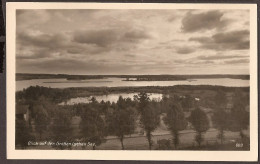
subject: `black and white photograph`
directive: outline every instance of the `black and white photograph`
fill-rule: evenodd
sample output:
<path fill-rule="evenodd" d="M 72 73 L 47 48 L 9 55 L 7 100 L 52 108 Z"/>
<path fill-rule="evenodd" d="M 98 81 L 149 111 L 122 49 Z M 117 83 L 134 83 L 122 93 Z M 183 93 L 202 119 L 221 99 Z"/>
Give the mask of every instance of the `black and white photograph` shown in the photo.
<path fill-rule="evenodd" d="M 12 38 L 13 72 L 12 106 L 12 127 L 14 131 L 12 143 L 15 150 L 20 152 L 44 150 L 54 150 L 58 152 L 62 150 L 81 152 L 98 152 L 102 150 L 118 150 L 115 152 L 165 152 L 169 153 L 182 152 L 229 152 L 250 153 L 254 148 L 255 136 L 252 143 L 252 134 L 256 135 L 257 123 L 252 126 L 252 119 L 257 120 L 256 94 L 251 93 L 253 88 L 256 92 L 256 64 L 256 43 L 252 36 L 256 34 L 256 29 L 250 6 L 239 6 L 225 5 L 215 6 L 210 4 L 198 7 L 190 5 L 183 7 L 162 5 L 157 8 L 148 6 L 143 8 L 141 4 L 128 8 L 126 4 L 119 6 L 97 4 L 96 8 L 86 3 L 81 7 L 62 7 L 58 4 L 54 7 L 36 7 L 18 7 L 11 13 L 15 18 L 12 34 L 8 35 Z"/>

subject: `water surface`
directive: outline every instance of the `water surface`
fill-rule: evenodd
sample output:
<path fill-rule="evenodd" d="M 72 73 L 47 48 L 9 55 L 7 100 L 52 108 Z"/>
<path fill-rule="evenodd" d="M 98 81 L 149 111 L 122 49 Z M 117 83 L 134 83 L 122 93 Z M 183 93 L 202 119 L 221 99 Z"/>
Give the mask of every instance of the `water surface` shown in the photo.
<path fill-rule="evenodd" d="M 249 80 L 235 79 L 226 78 L 204 79 L 194 79 L 190 80 L 174 81 L 125 81 L 124 82 L 125 78 L 106 78 L 102 79 L 80 80 L 55 79 L 38 79 L 28 80 L 16 81 L 16 91 L 19 91 L 24 89 L 30 86 L 37 86 L 35 85 L 54 88 L 82 87 L 122 87 L 127 86 L 125 87 L 144 86 L 164 86 L 185 85 L 217 85 L 221 86 L 238 87 L 248 87 L 249 85 Z"/>
<path fill-rule="evenodd" d="M 132 100 L 134 99 L 134 95 L 136 95 L 139 93 L 122 93 L 118 94 L 114 94 L 102 95 L 97 96 L 83 97 L 72 98 L 66 102 L 63 102 L 58 105 L 70 105 L 82 103 L 87 103 L 91 102 L 91 98 L 94 97 L 95 97 L 98 102 L 101 102 L 103 100 L 105 102 L 110 101 L 111 103 L 114 102 L 116 103 L 118 100 L 120 95 L 121 96 L 124 98 L 131 98 Z M 152 100 L 159 101 L 161 100 L 163 95 L 162 94 L 154 93 L 148 93 L 150 99 Z"/>

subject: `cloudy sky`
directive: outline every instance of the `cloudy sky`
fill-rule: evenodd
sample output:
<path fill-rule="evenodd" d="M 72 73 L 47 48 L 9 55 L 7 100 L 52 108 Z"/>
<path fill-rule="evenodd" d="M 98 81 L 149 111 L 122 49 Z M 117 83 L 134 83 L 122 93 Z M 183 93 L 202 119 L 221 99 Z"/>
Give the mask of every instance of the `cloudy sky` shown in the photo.
<path fill-rule="evenodd" d="M 82 10 L 17 10 L 16 47 L 16 70 L 20 73 L 55 73 L 78 74 L 193 74 L 249 74 L 249 10 L 107 10 L 103 10 Z"/>

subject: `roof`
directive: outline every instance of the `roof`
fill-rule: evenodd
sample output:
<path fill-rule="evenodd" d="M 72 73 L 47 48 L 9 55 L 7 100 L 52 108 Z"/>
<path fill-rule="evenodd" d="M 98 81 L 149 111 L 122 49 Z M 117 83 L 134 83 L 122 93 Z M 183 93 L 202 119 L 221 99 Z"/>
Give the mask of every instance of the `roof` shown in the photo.
<path fill-rule="evenodd" d="M 16 105 L 16 114 L 26 114 L 27 112 L 27 110 L 29 106 L 27 105 Z"/>

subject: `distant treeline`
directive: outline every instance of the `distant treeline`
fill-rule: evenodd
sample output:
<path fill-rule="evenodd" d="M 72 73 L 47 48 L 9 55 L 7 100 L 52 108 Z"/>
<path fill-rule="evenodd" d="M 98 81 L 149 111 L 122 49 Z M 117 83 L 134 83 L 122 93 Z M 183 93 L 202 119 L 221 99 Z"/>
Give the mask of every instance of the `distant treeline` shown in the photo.
<path fill-rule="evenodd" d="M 36 87 L 32 86 L 22 91 L 17 91 L 16 94 L 16 100 L 19 100 L 23 98 L 27 99 L 28 98 L 35 98 L 43 96 L 47 98 L 51 101 L 58 103 L 62 102 L 71 98 L 80 97 L 86 97 L 96 95 L 104 95 L 116 93 L 135 93 L 139 92 L 156 93 L 161 93 L 163 94 L 171 92 L 180 92 L 184 93 L 187 91 L 217 91 L 221 90 L 225 92 L 233 92 L 238 89 L 243 92 L 245 92 L 249 93 L 249 87 L 228 87 L 222 86 L 200 85 L 194 85 L 196 86 L 188 85 L 177 85 L 173 86 L 157 86 L 135 87 L 87 87 L 59 88 L 49 88 L 45 87 L 37 86 Z"/>
<path fill-rule="evenodd" d="M 226 78 L 239 79 L 248 80 L 250 79 L 250 75 L 231 75 L 227 74 L 227 75 L 222 74 L 206 75 L 78 75 L 58 74 L 33 74 L 21 73 L 17 73 L 16 75 L 16 79 L 17 81 L 22 80 L 42 79 L 47 79 L 58 78 L 70 80 L 79 80 L 96 79 L 100 79 L 112 77 L 117 78 L 124 78 L 128 81 L 169 81 L 186 80 L 190 79 L 219 78 Z"/>
<path fill-rule="evenodd" d="M 16 76 L 16 81 L 24 80 L 41 79 L 58 79 L 76 80 L 93 79 L 101 79 L 105 77 L 102 75 L 76 75 L 60 74 L 33 74 L 21 73 L 17 73 Z"/>

